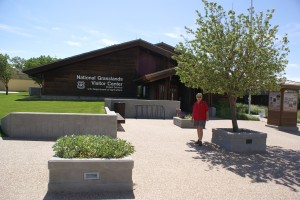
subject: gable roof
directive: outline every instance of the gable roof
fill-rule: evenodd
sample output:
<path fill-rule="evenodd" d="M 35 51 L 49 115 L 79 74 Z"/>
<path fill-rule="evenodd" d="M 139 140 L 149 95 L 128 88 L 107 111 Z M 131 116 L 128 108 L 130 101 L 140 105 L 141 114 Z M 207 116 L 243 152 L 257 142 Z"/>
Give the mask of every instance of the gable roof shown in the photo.
<path fill-rule="evenodd" d="M 158 45 L 155 45 L 140 39 L 136 40 L 110 46 L 100 49 L 81 54 L 70 57 L 44 65 L 29 69 L 22 71 L 25 73 L 29 75 L 39 74 L 40 73 L 67 65 L 77 62 L 85 60 L 104 55 L 123 50 L 139 46 L 139 47 L 143 47 L 168 58 L 172 58 L 171 57 L 176 54 L 168 49 L 164 48 L 163 48 Z"/>

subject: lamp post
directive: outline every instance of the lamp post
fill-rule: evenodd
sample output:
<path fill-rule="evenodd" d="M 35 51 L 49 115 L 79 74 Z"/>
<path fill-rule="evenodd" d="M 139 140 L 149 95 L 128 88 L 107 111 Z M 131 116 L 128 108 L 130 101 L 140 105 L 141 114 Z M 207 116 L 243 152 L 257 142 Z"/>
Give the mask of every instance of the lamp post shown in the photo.
<path fill-rule="evenodd" d="M 250 114 L 251 106 L 251 87 L 249 88 L 248 103 L 248 114 Z M 252 20 L 253 6 L 253 0 L 251 0 L 250 16 L 251 24 L 251 30 L 252 28 Z"/>

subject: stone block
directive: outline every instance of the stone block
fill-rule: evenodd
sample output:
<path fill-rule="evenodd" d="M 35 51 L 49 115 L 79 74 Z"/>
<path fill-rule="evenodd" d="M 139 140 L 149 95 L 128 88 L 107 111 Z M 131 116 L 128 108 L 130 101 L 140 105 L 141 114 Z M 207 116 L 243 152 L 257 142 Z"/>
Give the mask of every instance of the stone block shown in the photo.
<path fill-rule="evenodd" d="M 217 128 L 219 129 L 212 129 L 212 142 L 229 151 L 243 153 L 248 153 L 265 152 L 266 150 L 266 144 L 267 134 L 265 133 L 255 131 L 247 129 L 241 129 L 240 132 L 235 133 L 230 131 L 232 129 L 223 129 Z"/>

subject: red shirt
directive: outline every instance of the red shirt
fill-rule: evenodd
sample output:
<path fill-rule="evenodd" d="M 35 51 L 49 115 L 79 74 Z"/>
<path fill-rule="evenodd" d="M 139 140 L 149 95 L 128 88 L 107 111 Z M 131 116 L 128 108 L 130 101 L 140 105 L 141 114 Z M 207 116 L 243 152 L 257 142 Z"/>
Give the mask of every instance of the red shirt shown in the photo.
<path fill-rule="evenodd" d="M 208 105 L 207 104 L 205 101 L 201 100 L 199 103 L 197 102 L 194 103 L 193 108 L 192 118 L 195 120 L 206 120 L 207 118 Z"/>

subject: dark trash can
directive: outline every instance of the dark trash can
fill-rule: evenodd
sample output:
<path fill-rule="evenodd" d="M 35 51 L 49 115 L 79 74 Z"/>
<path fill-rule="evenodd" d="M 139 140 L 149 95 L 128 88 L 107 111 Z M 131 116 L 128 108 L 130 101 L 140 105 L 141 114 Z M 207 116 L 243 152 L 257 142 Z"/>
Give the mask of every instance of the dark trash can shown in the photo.
<path fill-rule="evenodd" d="M 39 87 L 29 87 L 29 95 L 32 96 L 41 96 L 41 88 Z"/>
<path fill-rule="evenodd" d="M 125 103 L 123 102 L 116 102 L 118 103 L 114 103 L 114 110 L 115 112 L 120 114 L 124 119 L 125 117 Z"/>

